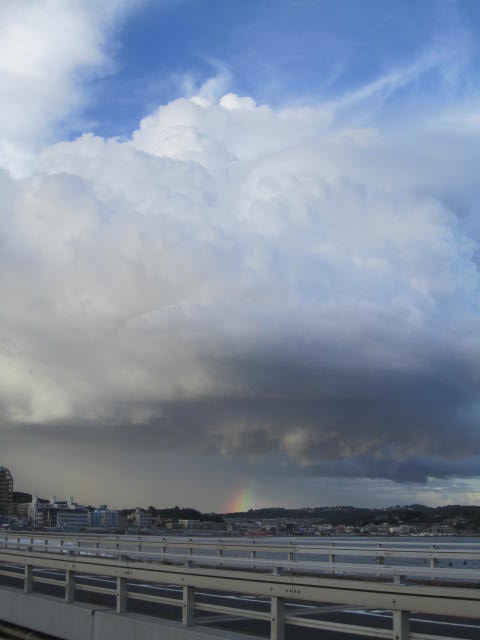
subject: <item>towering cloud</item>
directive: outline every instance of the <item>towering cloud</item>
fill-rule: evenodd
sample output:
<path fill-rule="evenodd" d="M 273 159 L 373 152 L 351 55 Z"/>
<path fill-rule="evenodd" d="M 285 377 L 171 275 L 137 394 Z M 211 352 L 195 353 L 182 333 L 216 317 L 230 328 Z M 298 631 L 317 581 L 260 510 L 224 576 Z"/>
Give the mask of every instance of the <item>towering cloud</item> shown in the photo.
<path fill-rule="evenodd" d="M 313 473 L 423 480 L 427 475 L 472 474 L 472 457 L 479 453 L 477 400 L 479 315 L 476 242 L 469 230 L 465 185 L 474 193 L 475 177 L 470 167 L 478 160 L 477 144 L 439 132 L 345 129 L 335 124 L 335 108 L 327 107 L 274 110 L 230 93 L 211 102 L 199 96 L 172 101 L 145 119 L 127 142 L 88 135 L 43 149 L 32 177 L 19 182 L 3 175 L 1 286 L 2 364 L 2 423 L 121 425 L 129 434 L 159 432 L 169 447 L 218 452 L 228 456 L 257 454 L 274 455 Z"/>

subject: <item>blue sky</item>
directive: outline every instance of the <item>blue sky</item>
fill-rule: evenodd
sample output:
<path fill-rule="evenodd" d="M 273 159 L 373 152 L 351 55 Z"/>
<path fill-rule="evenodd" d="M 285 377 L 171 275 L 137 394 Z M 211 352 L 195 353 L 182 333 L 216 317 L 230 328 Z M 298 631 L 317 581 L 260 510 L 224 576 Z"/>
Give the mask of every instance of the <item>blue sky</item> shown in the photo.
<path fill-rule="evenodd" d="M 479 2 L 142 1 L 22 0 L 0 4 L 0 275 L 0 463 L 11 468 L 19 489 L 59 495 L 59 483 L 85 503 L 187 505 L 220 511 L 240 487 L 249 486 L 253 506 L 287 505 L 479 502 L 480 436 L 480 189 Z M 125 486 L 125 467 L 142 470 Z M 163 479 L 176 476 L 175 487 Z"/>
<path fill-rule="evenodd" d="M 335 98 L 372 82 L 398 68 L 406 67 L 435 50 L 451 50 L 451 66 L 449 71 L 434 69 L 392 97 L 386 109 L 391 109 L 399 102 L 412 108 L 418 106 L 418 100 L 448 102 L 471 94 L 478 79 L 478 50 L 475 27 L 480 24 L 480 8 L 477 2 L 429 1 L 345 1 L 333 2 L 302 0 L 251 1 L 183 0 L 179 2 L 142 2 L 128 16 L 115 32 L 112 44 L 113 67 L 110 75 L 97 79 L 92 86 L 92 103 L 85 113 L 91 119 L 94 132 L 100 135 L 128 135 L 138 121 L 157 106 L 184 94 L 186 86 L 197 87 L 220 71 L 228 75 L 228 89 L 238 94 L 252 96 L 257 102 L 272 105 L 315 103 Z"/>

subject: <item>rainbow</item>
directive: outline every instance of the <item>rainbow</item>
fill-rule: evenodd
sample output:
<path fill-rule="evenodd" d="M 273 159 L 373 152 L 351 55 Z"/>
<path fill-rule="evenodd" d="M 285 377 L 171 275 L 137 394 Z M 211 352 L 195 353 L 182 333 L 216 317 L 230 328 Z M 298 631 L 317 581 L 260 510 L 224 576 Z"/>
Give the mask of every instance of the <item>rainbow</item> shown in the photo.
<path fill-rule="evenodd" d="M 248 488 L 238 488 L 230 498 L 227 503 L 226 512 L 227 513 L 243 512 L 247 510 L 252 507 L 253 495 L 251 489 L 247 487 Z"/>

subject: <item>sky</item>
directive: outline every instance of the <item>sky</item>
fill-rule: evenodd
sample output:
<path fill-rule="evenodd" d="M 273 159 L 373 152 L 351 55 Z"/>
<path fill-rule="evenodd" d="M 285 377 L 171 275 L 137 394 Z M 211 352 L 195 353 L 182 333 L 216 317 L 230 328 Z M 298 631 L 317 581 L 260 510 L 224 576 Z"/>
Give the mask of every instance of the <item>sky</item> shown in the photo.
<path fill-rule="evenodd" d="M 477 1 L 215 0 L 82 0 L 0 0 L 0 463 L 11 469 L 18 490 L 117 506 L 191 506 L 206 511 L 225 511 L 238 503 L 244 507 L 480 503 L 480 5 Z"/>

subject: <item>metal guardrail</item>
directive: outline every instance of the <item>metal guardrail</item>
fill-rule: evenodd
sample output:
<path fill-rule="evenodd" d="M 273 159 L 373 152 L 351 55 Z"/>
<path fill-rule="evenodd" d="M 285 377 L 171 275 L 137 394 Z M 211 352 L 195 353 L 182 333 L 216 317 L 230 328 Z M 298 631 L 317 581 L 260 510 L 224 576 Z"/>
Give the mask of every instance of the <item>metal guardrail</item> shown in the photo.
<path fill-rule="evenodd" d="M 83 552 L 121 556 L 125 552 L 139 560 L 167 559 L 176 562 L 182 562 L 185 555 L 194 560 L 221 566 L 229 565 L 253 566 L 243 558 L 249 557 L 257 567 L 279 567 L 290 570 L 309 571 L 332 571 L 362 574 L 425 576 L 436 578 L 478 580 L 480 564 L 480 543 L 441 543 L 435 544 L 394 542 L 383 543 L 338 541 L 327 544 L 303 545 L 291 543 L 268 543 L 253 541 L 225 541 L 221 539 L 187 539 L 113 536 L 97 536 L 54 534 L 5 534 L 0 534 L 0 542 L 5 548 L 28 549 L 74 548 Z M 394 560 L 422 561 L 428 568 L 406 563 L 399 566 L 390 563 Z M 436 569 L 441 560 L 449 563 L 449 568 Z M 216 558 L 222 558 L 221 562 L 210 561 L 208 552 L 212 552 Z M 374 559 L 375 564 L 362 564 L 363 559 Z M 344 557 L 351 558 L 347 564 L 337 560 Z M 472 570 L 472 561 L 479 564 Z M 461 567 L 452 567 L 459 562 L 463 563 Z M 327 557 L 327 563 L 318 558 Z M 203 555 L 195 555 L 196 551 Z"/>
<path fill-rule="evenodd" d="M 421 567 L 400 565 L 380 566 L 355 563 L 337 563 L 333 565 L 329 562 L 287 561 L 257 558 L 253 560 L 242 558 L 215 557 L 205 555 L 185 554 L 162 552 L 125 552 L 100 547 L 93 549 L 84 548 L 76 549 L 61 547 L 54 548 L 43 545 L 25 545 L 25 550 L 29 552 L 33 551 L 42 552 L 48 551 L 59 554 L 67 553 L 71 555 L 76 555 L 116 559 L 126 559 L 141 562 L 150 562 L 161 561 L 179 565 L 198 566 L 238 569 L 252 568 L 276 573 L 284 571 L 307 574 L 338 574 L 354 576 L 374 576 L 394 579 L 397 576 L 421 579 L 434 579 L 475 583 L 480 584 L 480 570 L 442 568 L 434 569 Z"/>
<path fill-rule="evenodd" d="M 128 598 L 181 607 L 183 624 L 191 627 L 195 622 L 195 610 L 237 617 L 270 621 L 271 640 L 284 640 L 285 625 L 333 631 L 371 637 L 399 640 L 459 640 L 442 636 L 414 633 L 409 630 L 409 612 L 476 619 L 480 618 L 480 590 L 458 586 L 445 586 L 410 584 L 400 575 L 396 575 L 393 582 L 386 583 L 348 578 L 274 574 L 256 571 L 167 564 L 83 555 L 81 551 L 57 548 L 56 552 L 0 549 L 0 563 L 12 567 L 1 569 L 0 574 L 19 578 L 18 567 L 22 567 L 23 588 L 26 593 L 32 592 L 34 582 L 63 586 L 66 602 L 74 602 L 76 589 L 114 595 L 118 614 L 127 611 Z M 382 629 L 289 615 L 288 602 L 334 604 L 346 607 L 379 608 L 393 611 L 392 629 Z M 269 598 L 270 604 L 269 612 L 195 602 L 195 591 L 206 589 L 218 593 L 237 593 Z M 182 588 L 182 599 L 140 593 L 131 588 L 134 582 L 149 583 L 155 585 L 175 585 Z M 115 589 L 79 583 L 76 579 L 80 575 L 106 577 L 115 581 Z M 46 569 L 62 572 L 59 580 L 34 575 L 34 569 Z"/>
<path fill-rule="evenodd" d="M 225 552 L 272 553 L 286 554 L 288 560 L 297 554 L 322 555 L 333 556 L 329 559 L 334 562 L 336 556 L 355 555 L 359 557 L 374 557 L 421 558 L 437 560 L 442 559 L 480 560 L 480 543 L 465 542 L 461 544 L 448 542 L 425 543 L 418 541 L 413 542 L 399 541 L 378 542 L 368 540 L 355 542 L 343 540 L 326 543 L 306 545 L 293 542 L 267 542 L 250 539 L 236 541 L 221 539 L 159 537 L 135 536 L 137 537 L 78 534 L 34 532 L 0 532 L 0 544 L 18 543 L 22 540 L 30 540 L 32 545 L 35 540 L 60 544 L 73 544 L 79 547 L 91 544 L 98 546 L 102 541 L 104 548 L 108 543 L 118 550 L 136 547 L 140 552 L 144 546 L 165 548 L 169 547 L 182 548 L 192 554 L 193 549 L 214 550 L 220 555 Z"/>

